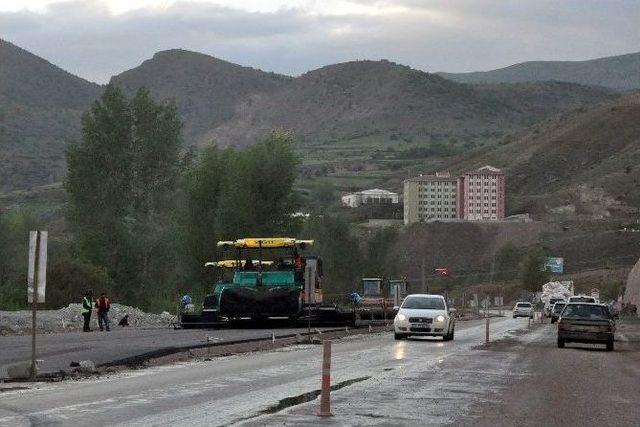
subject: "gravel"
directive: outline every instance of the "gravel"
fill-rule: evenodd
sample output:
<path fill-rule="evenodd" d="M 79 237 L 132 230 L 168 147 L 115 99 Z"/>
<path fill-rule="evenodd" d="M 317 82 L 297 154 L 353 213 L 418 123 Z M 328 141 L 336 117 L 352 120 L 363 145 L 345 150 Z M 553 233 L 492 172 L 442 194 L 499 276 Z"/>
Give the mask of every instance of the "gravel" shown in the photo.
<path fill-rule="evenodd" d="M 37 310 L 37 330 L 45 333 L 82 330 L 83 320 L 81 313 L 81 304 L 73 303 L 66 307 L 56 310 Z M 116 325 L 123 316 L 128 315 L 129 326 L 137 328 L 165 328 L 175 321 L 175 316 L 167 312 L 160 314 L 147 313 L 136 307 L 132 307 L 112 302 L 109 317 L 112 324 Z M 32 313 L 29 309 L 20 311 L 0 311 L 0 335 L 20 335 L 31 332 Z M 97 329 L 97 315 L 94 309 L 91 320 L 91 327 Z"/>

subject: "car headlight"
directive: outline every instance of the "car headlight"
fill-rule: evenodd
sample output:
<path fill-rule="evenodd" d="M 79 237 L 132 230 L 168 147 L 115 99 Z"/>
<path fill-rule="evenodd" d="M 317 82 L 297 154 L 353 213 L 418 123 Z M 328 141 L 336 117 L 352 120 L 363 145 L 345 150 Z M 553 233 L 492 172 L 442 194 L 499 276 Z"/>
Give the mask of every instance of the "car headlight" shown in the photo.
<path fill-rule="evenodd" d="M 445 317 L 442 315 L 438 315 L 435 320 L 437 321 L 435 322 L 443 322 L 445 321 Z"/>
<path fill-rule="evenodd" d="M 396 319 L 400 321 L 404 321 L 406 320 L 406 316 L 404 314 L 400 313 L 396 316 Z"/>

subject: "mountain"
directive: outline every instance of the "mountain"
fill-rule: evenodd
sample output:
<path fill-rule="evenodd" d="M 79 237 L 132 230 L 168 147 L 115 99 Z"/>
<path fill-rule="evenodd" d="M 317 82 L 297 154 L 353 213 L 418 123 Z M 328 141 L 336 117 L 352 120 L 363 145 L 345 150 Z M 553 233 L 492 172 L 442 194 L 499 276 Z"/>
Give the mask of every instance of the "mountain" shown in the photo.
<path fill-rule="evenodd" d="M 469 145 L 492 145 L 511 132 L 520 130 L 562 112 L 595 104 L 611 98 L 611 90 L 569 83 L 552 82 L 476 85 L 463 84 L 388 61 L 355 61 L 327 66 L 293 78 L 237 65 L 203 54 L 177 49 L 159 52 L 139 66 L 113 77 L 111 82 L 131 94 L 140 87 L 146 87 L 157 100 L 174 99 L 184 122 L 184 139 L 186 144 L 203 146 L 212 142 L 228 146 L 242 146 L 258 142 L 273 128 L 284 127 L 294 130 L 301 146 L 311 151 L 324 150 L 332 161 L 348 162 L 355 156 L 361 161 L 369 161 L 381 146 L 396 150 L 397 164 L 406 163 L 415 150 L 447 151 L 452 144 L 456 144 L 455 153 Z M 80 116 L 100 94 L 102 87 L 79 78 L 7 42 L 1 42 L 0 50 L 0 192 L 37 187 L 61 181 L 65 172 L 64 151 L 66 144 L 80 137 Z M 360 145 L 348 153 L 338 146 L 357 139 Z M 333 152 L 325 149 L 328 142 L 337 147 Z M 436 150 L 428 144 L 439 144 Z"/>
<path fill-rule="evenodd" d="M 145 61 L 139 66 L 113 77 L 110 81 L 130 94 L 141 87 L 146 87 L 155 98 L 160 100 L 171 99 L 175 101 L 184 121 L 184 138 L 186 142 L 203 144 L 209 142 L 204 139 L 207 133 L 232 117 L 238 104 L 242 102 L 251 102 L 252 97 L 265 96 L 280 89 L 292 79 L 284 76 L 234 64 L 204 54 L 178 49 L 157 52 L 151 59 Z"/>
<path fill-rule="evenodd" d="M 640 89 L 640 52 L 582 61 L 534 61 L 521 63 L 490 71 L 462 73 L 437 73 L 441 76 L 454 81 L 466 83 L 507 83 L 545 81 L 561 81 L 593 86 L 600 86 L 621 91 Z"/>
<path fill-rule="evenodd" d="M 6 41 L 0 39 L 0 191 L 16 188 L 26 188 L 60 181 L 65 172 L 64 147 L 70 141 L 80 137 L 80 117 L 102 90 L 100 86 L 77 77 L 34 55 Z"/>
<path fill-rule="evenodd" d="M 640 204 L 640 124 L 640 93 L 620 97 L 590 109 L 583 109 L 537 125 L 519 137 L 498 147 L 490 148 L 466 157 L 453 159 L 450 164 L 453 169 L 461 171 L 474 166 L 489 164 L 505 169 L 508 180 L 509 201 L 513 211 L 527 211 L 539 214 L 555 214 L 584 215 L 591 217 L 628 216 L 637 217 L 637 211 Z"/>
<path fill-rule="evenodd" d="M 427 141 L 435 137 L 448 139 L 452 137 L 473 138 L 496 134 L 529 125 L 558 112 L 604 100 L 610 95 L 607 90 L 566 83 L 548 82 L 478 87 L 454 82 L 435 75 L 383 60 L 379 61 L 356 61 L 332 65 L 303 74 L 270 96 L 261 96 L 239 106 L 234 117 L 210 133 L 209 137 L 226 145 L 244 145 L 260 139 L 271 129 L 278 127 L 293 129 L 300 141 L 331 141 L 373 135 L 384 137 L 399 134 Z"/>

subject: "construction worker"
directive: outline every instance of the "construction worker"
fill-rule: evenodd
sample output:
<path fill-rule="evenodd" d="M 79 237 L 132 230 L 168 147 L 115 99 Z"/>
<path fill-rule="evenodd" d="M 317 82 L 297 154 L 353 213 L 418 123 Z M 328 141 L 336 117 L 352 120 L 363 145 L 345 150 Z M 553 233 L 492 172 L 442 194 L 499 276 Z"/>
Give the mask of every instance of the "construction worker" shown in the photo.
<path fill-rule="evenodd" d="M 87 290 L 82 301 L 81 313 L 84 319 L 83 332 L 89 332 L 91 331 L 89 326 L 90 322 L 92 307 L 92 292 Z"/>
<path fill-rule="evenodd" d="M 110 308 L 110 300 L 106 297 L 103 291 L 100 296 L 96 301 L 95 306 L 97 310 L 98 320 L 100 331 L 107 330 L 105 331 L 110 331 L 108 312 Z"/>

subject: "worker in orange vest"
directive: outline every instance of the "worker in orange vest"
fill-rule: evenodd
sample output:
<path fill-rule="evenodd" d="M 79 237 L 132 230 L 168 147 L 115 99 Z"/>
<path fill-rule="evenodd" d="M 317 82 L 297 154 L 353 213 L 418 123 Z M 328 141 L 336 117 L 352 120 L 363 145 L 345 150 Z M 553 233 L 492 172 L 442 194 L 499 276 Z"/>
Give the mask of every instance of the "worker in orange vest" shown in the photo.
<path fill-rule="evenodd" d="M 104 292 L 96 299 L 95 306 L 97 310 L 98 320 L 100 331 L 107 330 L 105 331 L 110 331 L 110 324 L 108 314 L 110 307 L 110 300 L 106 297 Z"/>

